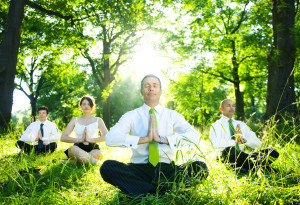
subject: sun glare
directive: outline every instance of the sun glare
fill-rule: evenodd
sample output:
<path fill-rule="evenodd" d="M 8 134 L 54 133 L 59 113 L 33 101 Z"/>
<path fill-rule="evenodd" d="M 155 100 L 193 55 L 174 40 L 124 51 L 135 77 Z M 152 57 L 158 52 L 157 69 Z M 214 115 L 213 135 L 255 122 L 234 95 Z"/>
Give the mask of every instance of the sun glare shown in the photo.
<path fill-rule="evenodd" d="M 149 41 L 145 40 L 144 40 L 136 47 L 134 57 L 133 55 L 132 61 L 128 62 L 128 67 L 121 71 L 125 76 L 135 74 L 138 79 L 140 79 L 144 76 L 148 74 L 153 74 L 157 76 L 161 79 L 162 83 L 163 84 L 164 84 L 164 80 L 162 72 L 162 69 L 166 68 L 168 64 L 168 60 L 167 57 L 163 57 L 159 52 L 160 51 L 155 50 L 153 45 Z M 129 69 L 132 72 L 128 72 Z"/>

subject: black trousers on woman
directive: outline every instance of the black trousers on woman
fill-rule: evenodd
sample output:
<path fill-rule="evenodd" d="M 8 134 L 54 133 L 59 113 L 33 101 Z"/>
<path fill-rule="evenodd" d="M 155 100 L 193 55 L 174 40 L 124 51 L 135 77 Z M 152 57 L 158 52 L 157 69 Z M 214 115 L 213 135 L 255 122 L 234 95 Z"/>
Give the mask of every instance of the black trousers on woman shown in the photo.
<path fill-rule="evenodd" d="M 34 153 L 39 154 L 51 152 L 51 153 L 54 152 L 57 147 L 57 144 L 54 142 L 52 142 L 47 145 L 43 145 L 43 147 L 39 149 L 38 146 L 39 145 L 31 145 L 22 141 L 17 141 L 16 146 L 21 149 L 24 150 L 25 153 L 30 154 L 32 152 L 36 152 Z"/>
<path fill-rule="evenodd" d="M 101 165 L 100 171 L 102 178 L 107 182 L 119 188 L 123 192 L 132 196 L 142 196 L 148 193 L 155 194 L 157 190 L 161 193 L 163 193 L 171 188 L 174 183 L 182 182 L 188 185 L 191 177 L 195 177 L 199 179 L 207 178 L 208 174 L 208 170 L 206 164 L 200 161 L 196 161 L 178 166 L 173 162 L 169 163 L 158 163 L 156 167 L 149 163 L 145 164 L 135 164 L 133 163 L 125 164 L 121 162 L 113 160 L 107 160 Z"/>
<path fill-rule="evenodd" d="M 267 167 L 274 161 L 279 157 L 279 153 L 275 150 L 273 148 L 269 148 L 262 150 L 258 152 L 254 152 L 249 154 L 242 151 L 238 151 L 233 147 L 226 147 L 222 152 L 222 159 L 224 162 L 235 163 L 235 167 L 240 167 L 246 170 L 247 171 L 259 166 L 262 167 Z"/>

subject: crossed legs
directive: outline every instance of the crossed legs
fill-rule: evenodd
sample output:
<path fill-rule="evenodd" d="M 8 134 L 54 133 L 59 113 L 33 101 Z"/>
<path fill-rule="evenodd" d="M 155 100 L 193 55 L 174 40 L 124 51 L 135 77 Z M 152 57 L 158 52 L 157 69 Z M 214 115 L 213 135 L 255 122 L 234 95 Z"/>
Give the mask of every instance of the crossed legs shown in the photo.
<path fill-rule="evenodd" d="M 83 162 L 83 163 L 88 165 L 90 163 L 93 165 L 97 164 L 99 159 L 100 161 L 103 157 L 103 156 L 100 150 L 98 149 L 91 150 L 90 152 L 85 151 L 79 147 L 75 145 L 73 145 L 67 150 L 68 154 L 68 158 L 69 156 L 70 160 L 74 160 L 77 162 Z"/>
<path fill-rule="evenodd" d="M 169 164 L 165 163 L 160 163 L 154 168 L 150 163 L 144 164 L 135 164 L 131 163 L 127 164 L 113 160 L 106 160 L 100 168 L 100 172 L 103 180 L 119 188 L 123 192 L 131 195 L 135 197 L 138 196 L 142 196 L 148 193 L 153 194 L 158 191 L 162 193 L 170 189 L 173 183 L 186 182 L 188 183 L 190 178 L 194 177 L 202 179 L 206 178 L 208 175 L 208 170 L 206 164 L 202 162 L 196 161 L 191 163 L 178 166 L 173 163 Z"/>
<path fill-rule="evenodd" d="M 50 153 L 54 152 L 57 147 L 57 144 L 54 142 L 52 142 L 47 145 L 42 145 L 44 146 L 40 149 L 39 150 L 37 145 L 31 145 L 22 141 L 17 141 L 16 146 L 21 149 L 24 150 L 25 153 L 30 154 L 32 152 L 34 152 L 38 154 L 42 153 L 46 153 L 50 152 Z"/>
<path fill-rule="evenodd" d="M 222 152 L 222 157 L 225 162 L 235 163 L 237 167 L 241 167 L 246 169 L 249 170 L 257 166 L 268 166 L 279 157 L 279 153 L 273 149 L 272 148 L 268 148 L 260 151 L 248 154 L 242 151 L 238 151 L 233 147 L 226 147 Z"/>

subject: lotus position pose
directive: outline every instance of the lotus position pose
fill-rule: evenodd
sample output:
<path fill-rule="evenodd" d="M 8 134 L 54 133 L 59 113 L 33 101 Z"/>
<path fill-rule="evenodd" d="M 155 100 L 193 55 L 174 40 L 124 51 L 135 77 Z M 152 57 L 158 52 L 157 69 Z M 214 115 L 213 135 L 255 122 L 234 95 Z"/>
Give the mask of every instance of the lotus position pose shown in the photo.
<path fill-rule="evenodd" d="M 222 113 L 222 118 L 213 123 L 210 130 L 210 139 L 214 148 L 220 153 L 217 153 L 221 156 L 223 161 L 233 163 L 237 167 L 242 168 L 243 171 L 247 171 L 255 167 L 260 166 L 269 166 L 274 160 L 278 158 L 279 154 L 278 152 L 271 148 L 266 149 L 256 152 L 248 154 L 243 152 L 244 146 L 248 146 L 252 148 L 260 148 L 261 142 L 257 137 L 255 133 L 244 123 L 240 121 L 235 120 L 233 116 L 235 112 L 235 105 L 232 100 L 226 99 L 221 102 L 220 109 Z"/>
<path fill-rule="evenodd" d="M 61 141 L 69 143 L 74 143 L 74 145 L 67 149 L 65 153 L 70 160 L 87 164 L 91 163 L 94 164 L 98 163 L 98 160 L 101 160 L 103 156 L 97 143 L 105 141 L 105 136 L 108 132 L 106 127 L 102 119 L 92 116 L 92 112 L 94 111 L 96 106 L 94 99 L 90 96 L 86 95 L 81 98 L 79 104 L 79 108 L 82 112 L 82 116 L 73 118 L 68 125 L 62 134 Z M 73 131 L 74 131 L 75 138 L 70 136 Z M 101 136 L 97 136 L 99 131 L 101 132 Z"/>
<path fill-rule="evenodd" d="M 200 140 L 199 134 L 184 118 L 184 117 L 175 111 L 162 107 L 159 103 L 160 97 L 162 93 L 160 79 L 153 75 L 146 75 L 141 82 L 141 88 L 140 92 L 144 99 L 144 105 L 141 107 L 127 113 L 122 116 L 115 126 L 112 127 L 106 137 L 106 145 L 111 146 L 128 147 L 132 149 L 131 163 L 125 164 L 121 162 L 113 160 L 108 160 L 103 163 L 100 170 L 103 180 L 117 187 L 125 193 L 135 197 L 140 197 L 148 193 L 153 194 L 158 191 L 162 193 L 170 188 L 170 185 L 181 182 L 187 183 L 191 177 L 198 179 L 206 178 L 208 174 L 207 166 L 204 162 L 196 161 L 177 166 L 173 161 L 175 148 L 184 145 L 192 145 L 199 144 Z"/>
<path fill-rule="evenodd" d="M 39 154 L 39 153 L 54 152 L 57 146 L 57 144 L 53 141 L 55 141 L 59 140 L 60 136 L 59 130 L 57 129 L 56 124 L 51 122 L 47 120 L 49 113 L 48 108 L 44 106 L 42 106 L 38 108 L 38 115 L 39 121 L 34 122 L 29 125 L 21 137 L 21 139 L 17 142 L 16 146 L 23 150 L 24 150 L 24 152 L 29 154 L 29 153 L 33 152 Z M 28 142 L 34 142 L 34 145 L 29 144 Z"/>

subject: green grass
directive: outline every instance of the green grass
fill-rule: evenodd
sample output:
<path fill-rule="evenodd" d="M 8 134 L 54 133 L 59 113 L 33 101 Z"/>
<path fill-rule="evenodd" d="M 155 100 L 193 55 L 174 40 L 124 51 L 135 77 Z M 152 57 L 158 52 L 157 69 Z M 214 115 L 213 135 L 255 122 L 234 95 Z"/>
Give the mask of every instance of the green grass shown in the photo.
<path fill-rule="evenodd" d="M 263 147 L 268 147 L 267 142 L 280 153 L 280 157 L 272 164 L 273 168 L 277 169 L 277 173 L 271 173 L 260 170 L 246 174 L 235 174 L 231 169 L 226 169 L 225 165 L 215 160 L 209 141 L 203 139 L 199 148 L 200 149 L 184 150 L 184 158 L 178 157 L 178 163 L 188 160 L 195 159 L 205 160 L 209 167 L 209 177 L 198 185 L 189 188 L 175 187 L 169 192 L 162 196 L 154 195 L 148 195 L 139 201 L 134 201 L 122 193 L 116 188 L 104 182 L 99 173 L 100 165 L 92 166 L 87 166 L 72 164 L 64 164 L 59 161 L 66 158 L 63 151 L 71 145 L 59 142 L 57 151 L 52 154 L 43 156 L 32 156 L 21 153 L 14 145 L 16 141 L 16 136 L 21 134 L 17 132 L 11 132 L 0 138 L 1 147 L 0 152 L 0 203 L 3 204 L 299 204 L 300 199 L 299 194 L 300 187 L 299 182 L 300 167 L 299 160 L 300 146 L 294 142 L 297 138 L 296 133 L 293 139 L 283 143 L 280 133 L 272 128 L 267 128 L 261 130 L 261 136 L 264 142 Z M 129 162 L 131 151 L 126 148 L 114 148 L 106 147 L 104 143 L 100 143 L 100 147 L 104 154 L 104 160 L 109 159 L 118 160 L 124 162 Z M 277 139 L 272 141 L 271 137 Z"/>

